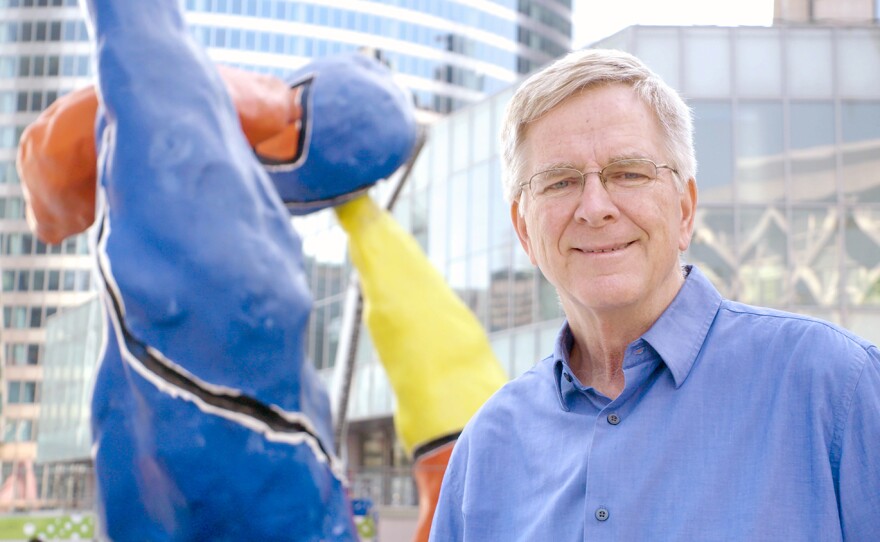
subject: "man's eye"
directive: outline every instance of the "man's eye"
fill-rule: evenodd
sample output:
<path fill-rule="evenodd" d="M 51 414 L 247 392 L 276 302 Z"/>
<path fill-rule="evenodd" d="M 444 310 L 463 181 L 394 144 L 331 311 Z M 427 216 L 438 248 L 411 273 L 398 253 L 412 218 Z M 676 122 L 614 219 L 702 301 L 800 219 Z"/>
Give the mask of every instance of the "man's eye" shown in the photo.
<path fill-rule="evenodd" d="M 580 182 L 580 180 L 570 176 L 566 176 L 562 177 L 554 177 L 543 180 L 545 181 L 541 184 L 540 195 L 547 195 L 563 193 L 570 191 L 578 186 Z"/>
<path fill-rule="evenodd" d="M 650 180 L 650 176 L 641 171 L 631 170 L 622 170 L 606 173 L 605 177 L 608 181 L 614 183 L 621 183 L 623 184 L 644 182 Z"/>
<path fill-rule="evenodd" d="M 557 179 L 553 180 L 547 188 L 551 190 L 558 190 L 573 187 L 577 182 L 572 178 L 565 178 L 563 179 Z"/>

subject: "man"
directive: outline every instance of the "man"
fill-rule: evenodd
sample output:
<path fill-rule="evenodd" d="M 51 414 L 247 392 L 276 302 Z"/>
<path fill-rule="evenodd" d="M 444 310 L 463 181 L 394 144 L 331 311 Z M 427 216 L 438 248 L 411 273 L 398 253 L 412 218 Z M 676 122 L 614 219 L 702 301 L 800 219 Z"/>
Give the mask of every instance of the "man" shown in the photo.
<path fill-rule="evenodd" d="M 471 420 L 455 446 L 444 481 L 431 535 L 435 541 L 714 540 L 879 540 L 880 534 L 880 354 L 877 347 L 824 321 L 724 300 L 697 267 L 680 267 L 679 256 L 689 245 L 697 200 L 691 114 L 681 98 L 636 58 L 617 51 L 586 50 L 570 54 L 527 80 L 509 103 L 503 136 L 507 190 L 514 227 L 524 250 L 557 290 L 566 318 L 551 355 L 495 394 Z"/>

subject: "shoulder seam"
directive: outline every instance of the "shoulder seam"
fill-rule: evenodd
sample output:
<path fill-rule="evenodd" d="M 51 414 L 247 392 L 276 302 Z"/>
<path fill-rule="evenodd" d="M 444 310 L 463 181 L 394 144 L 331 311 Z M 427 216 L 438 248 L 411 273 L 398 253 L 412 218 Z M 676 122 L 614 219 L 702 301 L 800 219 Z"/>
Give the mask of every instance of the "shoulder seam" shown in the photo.
<path fill-rule="evenodd" d="M 782 312 L 778 313 L 767 313 L 750 310 L 742 310 L 731 306 L 729 300 L 724 299 L 719 310 L 725 310 L 732 313 L 784 320 L 794 320 L 819 325 L 834 333 L 834 334 L 843 338 L 869 355 L 869 350 L 877 347 L 863 339 L 861 342 L 855 338 L 851 332 L 827 321 L 795 313 Z"/>

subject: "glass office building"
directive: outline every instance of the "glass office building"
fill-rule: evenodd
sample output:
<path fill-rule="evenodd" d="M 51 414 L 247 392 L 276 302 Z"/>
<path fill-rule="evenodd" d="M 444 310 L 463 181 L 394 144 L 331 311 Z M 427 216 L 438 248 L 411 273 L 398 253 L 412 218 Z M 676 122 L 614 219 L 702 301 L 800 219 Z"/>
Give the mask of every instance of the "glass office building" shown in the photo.
<path fill-rule="evenodd" d="M 699 266 L 728 298 L 816 316 L 842 325 L 876 343 L 880 342 L 880 27 L 848 27 L 802 26 L 798 27 L 631 27 L 594 45 L 628 50 L 641 58 L 684 95 L 694 113 L 700 201 L 693 241 L 684 259 Z M 501 189 L 498 135 L 503 112 L 512 88 L 436 122 L 393 214 L 417 239 L 437 268 L 483 323 L 499 360 L 512 378 L 549 353 L 562 317 L 554 290 L 528 260 L 515 237 Z M 350 406 L 349 462 L 375 500 L 396 505 L 408 494 L 398 490 L 404 458 L 395 444 L 391 421 L 392 397 L 382 370 L 364 336 Z M 335 360 L 347 265 L 344 249 L 328 252 L 326 246 L 340 246 L 345 241 L 329 213 L 296 220 L 302 232 L 317 301 L 309 339 L 311 356 L 329 373 Z"/>
<path fill-rule="evenodd" d="M 81 305 L 69 308 L 50 319 L 46 325 L 46 345 L 42 363 L 44 373 L 39 423 L 40 430 L 35 470 L 43 506 L 52 508 L 81 509 L 91 507 L 94 497 L 94 486 L 91 471 L 90 451 L 92 446 L 90 434 L 91 391 L 103 341 L 103 305 L 100 298 L 93 293 L 91 300 Z"/>
<path fill-rule="evenodd" d="M 393 68 L 400 83 L 410 88 L 420 107 L 440 114 L 480 100 L 515 81 L 518 76 L 569 50 L 571 31 L 571 0 L 431 0 L 334 2 L 325 0 L 188 0 L 183 3 L 194 36 L 216 61 L 256 71 L 283 74 L 307 62 L 310 58 L 367 48 Z M 33 461 L 37 454 L 37 437 L 40 433 L 40 403 L 46 392 L 42 387 L 47 318 L 58 311 L 84 303 L 94 294 L 90 271 L 93 263 L 84 234 L 57 245 L 45 245 L 32 235 L 25 220 L 22 192 L 14 164 L 18 141 L 24 128 L 58 97 L 92 83 L 91 47 L 78 0 L 0 0 L 0 237 L 0 269 L 2 273 L 0 351 L 2 357 L 0 429 L 0 484 L 12 474 L 16 463 Z"/>
<path fill-rule="evenodd" d="M 218 61 L 255 70 L 283 74 L 315 57 L 370 48 L 393 69 L 399 82 L 413 91 L 419 107 L 445 113 L 467 104 L 475 103 L 515 82 L 518 75 L 527 73 L 568 51 L 571 46 L 571 0 L 365 0 L 346 2 L 319 0 L 304 2 L 285 0 L 185 0 L 188 19 L 199 42 L 207 46 L 212 57 Z"/>

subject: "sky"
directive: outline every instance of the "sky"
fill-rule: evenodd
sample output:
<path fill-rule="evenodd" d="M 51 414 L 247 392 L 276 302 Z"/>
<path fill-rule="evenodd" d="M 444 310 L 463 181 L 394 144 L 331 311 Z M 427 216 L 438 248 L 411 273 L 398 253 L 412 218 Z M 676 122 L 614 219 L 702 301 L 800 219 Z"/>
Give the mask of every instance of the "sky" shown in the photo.
<path fill-rule="evenodd" d="M 704 25 L 735 26 L 739 25 L 768 26 L 772 23 L 773 13 L 773 0 L 573 0 L 573 45 L 575 49 L 585 46 L 610 35 L 630 25 Z"/>

